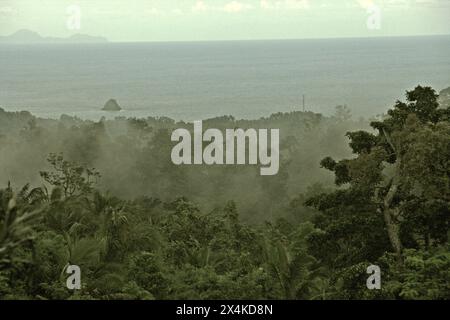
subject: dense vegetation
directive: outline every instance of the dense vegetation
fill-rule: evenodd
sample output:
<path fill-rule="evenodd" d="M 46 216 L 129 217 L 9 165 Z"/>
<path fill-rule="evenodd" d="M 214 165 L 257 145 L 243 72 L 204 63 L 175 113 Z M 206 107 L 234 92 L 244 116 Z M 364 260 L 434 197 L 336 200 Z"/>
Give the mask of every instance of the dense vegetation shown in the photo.
<path fill-rule="evenodd" d="M 30 113 L 10 113 L 0 110 L 0 178 L 7 186 L 0 191 L 0 299 L 7 299 L 384 299 L 450 299 L 450 246 L 449 242 L 450 196 L 450 107 L 440 107 L 434 89 L 420 86 L 407 93 L 407 102 L 398 101 L 388 113 L 366 125 L 364 120 L 354 121 L 346 107 L 338 107 L 335 116 L 329 118 L 310 112 L 295 112 L 252 121 L 236 120 L 229 116 L 208 120 L 203 125 L 218 128 L 281 128 L 281 172 L 275 177 L 261 177 L 257 167 L 246 166 L 218 167 L 196 166 L 174 166 L 170 160 L 170 133 L 172 129 L 191 125 L 164 118 L 102 120 L 94 122 L 63 116 L 59 121 L 34 118 Z M 66 267 L 71 264 L 80 265 L 82 272 L 82 290 L 71 291 L 65 287 Z M 382 273 L 382 290 L 368 290 L 366 268 L 372 264 L 380 266 Z"/>

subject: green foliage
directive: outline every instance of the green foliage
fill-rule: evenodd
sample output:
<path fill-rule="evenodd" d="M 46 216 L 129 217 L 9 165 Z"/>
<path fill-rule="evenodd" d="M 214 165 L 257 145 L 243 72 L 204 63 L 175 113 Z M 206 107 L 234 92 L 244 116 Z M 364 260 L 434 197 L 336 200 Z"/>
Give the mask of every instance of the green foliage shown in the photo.
<path fill-rule="evenodd" d="M 205 121 L 205 127 L 276 127 L 285 132 L 281 142 L 281 168 L 279 176 L 264 179 L 251 167 L 178 167 L 170 162 L 170 129 L 188 125 L 165 118 L 103 120 L 97 124 L 66 116 L 57 122 L 35 118 L 28 114 L 10 114 L 0 110 L 0 122 L 22 127 L 15 135 L 2 131 L 0 149 L 11 152 L 22 164 L 17 168 L 4 156 L 0 160 L 19 181 L 32 179 L 38 171 L 46 185 L 32 189 L 29 184 L 15 193 L 10 185 L 0 192 L 0 299 L 364 299 L 446 299 L 450 298 L 449 273 L 450 172 L 449 168 L 450 140 L 449 110 L 439 106 L 434 89 L 420 86 L 407 94 L 407 102 L 398 101 L 383 120 L 371 123 L 376 132 L 363 131 L 366 125 L 352 121 L 349 109 L 345 106 L 338 107 L 335 117 L 329 119 L 313 113 L 276 114 L 256 121 L 238 121 L 229 116 Z M 65 287 L 66 269 L 72 263 L 82 268 L 82 290 L 71 291 Z M 382 290 L 372 290 L 366 288 L 367 267 L 372 264 L 380 265 L 382 272 Z M 336 186 L 332 186 L 331 176 L 320 171 L 320 166 L 333 172 Z M 319 162 L 325 151 L 343 160 L 336 161 L 330 156 Z M 47 157 L 50 168 L 35 166 Z M 349 149 L 342 149 L 345 136 L 349 139 Z M 101 167 L 102 179 L 95 167 Z"/>
<path fill-rule="evenodd" d="M 34 221 L 38 220 L 38 209 L 32 211 L 28 211 L 27 205 L 21 206 L 17 204 L 25 199 L 17 199 L 14 195 L 10 186 L 7 189 L 0 191 L 0 256 L 0 265 L 12 263 L 14 258 L 14 251 L 28 244 L 30 244 L 34 237 L 34 231 L 30 225 Z"/>
<path fill-rule="evenodd" d="M 64 160 L 63 155 L 50 154 L 48 160 L 53 168 L 53 171 L 44 171 L 40 172 L 41 177 L 52 186 L 62 189 L 65 198 L 86 194 L 92 191 L 92 186 L 95 182 L 95 179 L 99 179 L 100 175 L 95 169 L 90 169 Z"/>
<path fill-rule="evenodd" d="M 241 224 L 236 204 L 231 201 L 222 207 L 205 214 L 197 205 L 182 197 L 168 203 L 142 197 L 132 201 L 122 200 L 102 194 L 89 183 L 78 174 L 87 171 L 84 167 L 69 163 L 61 157 L 57 160 L 68 169 L 60 171 L 58 166 L 43 177 L 56 177 L 49 195 L 45 187 L 33 192 L 40 195 L 39 201 L 21 202 L 21 207 L 39 206 L 42 210 L 35 238 L 25 238 L 32 241 L 32 252 L 27 248 L 20 249 L 21 242 L 10 248 L 15 257 L 27 257 L 26 264 L 10 260 L 14 267 L 4 266 L 0 271 L 0 292 L 3 298 L 54 299 L 258 299 L 296 298 L 307 299 L 319 293 L 317 286 L 321 279 L 314 259 L 307 252 L 306 236 L 314 230 L 311 224 L 303 224 L 293 229 L 282 219 L 274 225 L 250 226 Z M 65 288 L 65 269 L 72 264 L 80 266 L 82 271 L 82 291 L 73 292 Z M 68 190 L 77 190 L 66 197 L 59 191 L 64 183 Z M 25 219 L 22 235 L 30 230 L 29 221 Z M 3 194 L 12 194 L 11 188 L 4 190 Z M 30 194 L 24 191 L 20 194 Z"/>
<path fill-rule="evenodd" d="M 440 300 L 449 299 L 450 295 L 450 285 L 448 280 L 450 276 L 450 248 L 447 246 L 436 247 L 431 250 L 425 250 L 409 249 L 404 251 L 405 261 L 403 268 L 397 268 L 393 262 L 392 256 L 387 255 L 381 259 L 381 262 L 390 266 L 383 289 L 386 294 L 398 299 Z"/>
<path fill-rule="evenodd" d="M 314 219 L 315 225 L 319 230 L 309 236 L 309 252 L 330 269 L 335 282 L 336 297 L 349 299 L 364 298 L 409 299 L 449 299 L 448 286 L 444 277 L 448 276 L 448 242 L 450 215 L 450 180 L 450 124 L 445 110 L 439 107 L 436 94 L 431 88 L 419 86 L 412 91 L 407 92 L 407 103 L 398 101 L 384 120 L 372 123 L 372 127 L 378 130 L 378 135 L 363 131 L 350 132 L 346 134 L 350 141 L 349 145 L 358 157 L 336 161 L 329 156 L 320 162 L 323 167 L 334 172 L 336 185 L 346 184 L 346 188 L 309 198 L 305 203 L 321 211 Z M 365 269 L 369 262 L 383 264 L 388 280 L 381 291 L 372 294 L 364 288 Z"/>

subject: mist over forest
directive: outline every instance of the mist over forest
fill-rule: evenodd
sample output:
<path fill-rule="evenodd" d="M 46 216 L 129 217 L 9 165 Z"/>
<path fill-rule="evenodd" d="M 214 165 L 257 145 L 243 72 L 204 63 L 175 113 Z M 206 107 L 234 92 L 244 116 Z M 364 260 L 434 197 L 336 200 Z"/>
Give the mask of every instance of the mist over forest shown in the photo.
<path fill-rule="evenodd" d="M 204 130 L 214 128 L 221 130 L 237 128 L 275 128 L 280 130 L 280 172 L 274 176 L 259 176 L 259 166 L 245 165 L 224 166 L 212 165 L 175 166 L 170 159 L 171 150 L 175 144 L 170 139 L 172 131 L 178 128 L 186 128 L 192 131 L 192 123 L 176 122 L 169 118 L 152 118 L 142 119 L 117 117 L 113 120 L 102 119 L 96 122 L 63 115 L 59 121 L 37 118 L 27 112 L 10 112 L 0 111 L 0 137 L 2 155 L 0 159 L 0 180 L 5 187 L 10 180 L 17 189 L 29 182 L 34 188 L 44 184 L 39 173 L 50 168 L 47 159 L 50 153 L 62 154 L 66 160 L 98 170 L 101 175 L 96 184 L 101 191 L 125 199 L 144 196 L 157 198 L 165 201 L 184 196 L 200 204 L 204 210 L 211 210 L 229 200 L 235 201 L 245 222 L 258 223 L 285 215 L 279 209 L 286 209 L 292 199 L 318 184 L 329 187 L 333 186 L 333 175 L 320 168 L 320 160 L 326 156 L 341 158 L 352 155 L 345 136 L 347 131 L 370 129 L 365 119 L 353 120 L 348 106 L 337 106 L 335 116 L 328 117 L 312 112 L 277 113 L 257 120 L 237 120 L 230 116 L 219 117 L 203 121 Z"/>
<path fill-rule="evenodd" d="M 171 132 L 178 127 L 192 129 L 192 124 L 165 118 L 117 118 L 113 120 L 88 121 L 64 115 L 58 120 L 37 118 L 28 112 L 10 112 L 0 109 L 0 265 L 0 299 L 367 299 L 448 299 L 450 295 L 450 254 L 449 245 L 450 201 L 450 107 L 447 90 L 439 95 L 430 87 L 418 86 L 394 102 L 387 114 L 371 119 L 354 119 L 349 108 L 340 105 L 332 117 L 310 112 L 276 113 L 258 120 L 239 120 L 226 116 L 203 121 L 203 128 L 260 128 L 280 130 L 280 170 L 276 176 L 260 176 L 258 166 L 243 165 L 225 166 L 205 165 L 175 166 L 171 160 Z M 80 290 L 69 290 L 66 286 L 65 271 L 70 264 L 80 266 L 83 276 Z M 367 288 L 367 267 L 377 265 L 382 271 L 382 286 L 373 291 Z"/>

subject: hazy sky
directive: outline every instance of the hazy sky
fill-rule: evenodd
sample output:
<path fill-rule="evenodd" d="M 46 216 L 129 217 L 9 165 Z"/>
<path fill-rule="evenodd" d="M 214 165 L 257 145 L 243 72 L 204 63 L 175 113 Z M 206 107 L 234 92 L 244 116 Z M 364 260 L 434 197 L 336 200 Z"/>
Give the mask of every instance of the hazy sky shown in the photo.
<path fill-rule="evenodd" d="M 262 39 L 386 36 L 436 34 L 450 34 L 450 0 L 0 0 L 0 35 L 8 35 L 20 29 L 30 29 L 38 32 L 45 36 L 67 36 L 77 33 L 105 36 L 112 41 L 152 41 L 197 40 Z M 76 19 L 80 10 L 80 20 Z"/>

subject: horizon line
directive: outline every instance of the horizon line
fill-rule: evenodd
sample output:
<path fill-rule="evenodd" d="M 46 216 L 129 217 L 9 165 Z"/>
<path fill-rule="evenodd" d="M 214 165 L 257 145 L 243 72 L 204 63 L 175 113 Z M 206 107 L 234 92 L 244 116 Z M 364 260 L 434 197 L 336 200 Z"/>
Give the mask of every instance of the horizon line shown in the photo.
<path fill-rule="evenodd" d="M 74 33 L 65 37 L 51 36 L 42 36 L 39 32 L 28 29 L 18 29 L 18 30 L 8 35 L 0 35 L 0 37 L 8 38 L 9 37 L 20 31 L 29 31 L 38 34 L 43 39 L 52 39 L 69 40 L 71 36 L 80 35 L 96 38 L 102 38 L 106 39 L 106 42 L 95 42 L 95 41 L 83 43 L 83 42 L 64 43 L 44 42 L 23 42 L 11 43 L 5 42 L 2 44 L 78 44 L 95 44 L 108 43 L 112 44 L 139 43 L 187 43 L 210 42 L 229 42 L 272 41 L 287 41 L 310 40 L 328 40 L 351 39 L 365 39 L 388 38 L 406 38 L 450 36 L 450 33 L 417 34 L 407 35 L 377 35 L 355 36 L 322 37 L 285 38 L 259 38 L 237 39 L 214 39 L 192 40 L 110 40 L 107 36 L 88 34 L 90 33 Z"/>
<path fill-rule="evenodd" d="M 444 33 L 440 34 L 430 34 L 408 35 L 385 35 L 363 36 L 353 36 L 331 37 L 322 37 L 300 38 L 260 38 L 238 39 L 223 39 L 201 40 L 137 40 L 123 41 L 125 40 L 113 41 L 108 39 L 108 43 L 168 43 L 172 42 L 176 43 L 185 42 L 236 42 L 263 41 L 286 41 L 309 40 L 328 40 L 351 39 L 362 39 L 385 38 L 404 38 L 423 37 L 427 37 L 450 36 L 450 33 Z"/>

